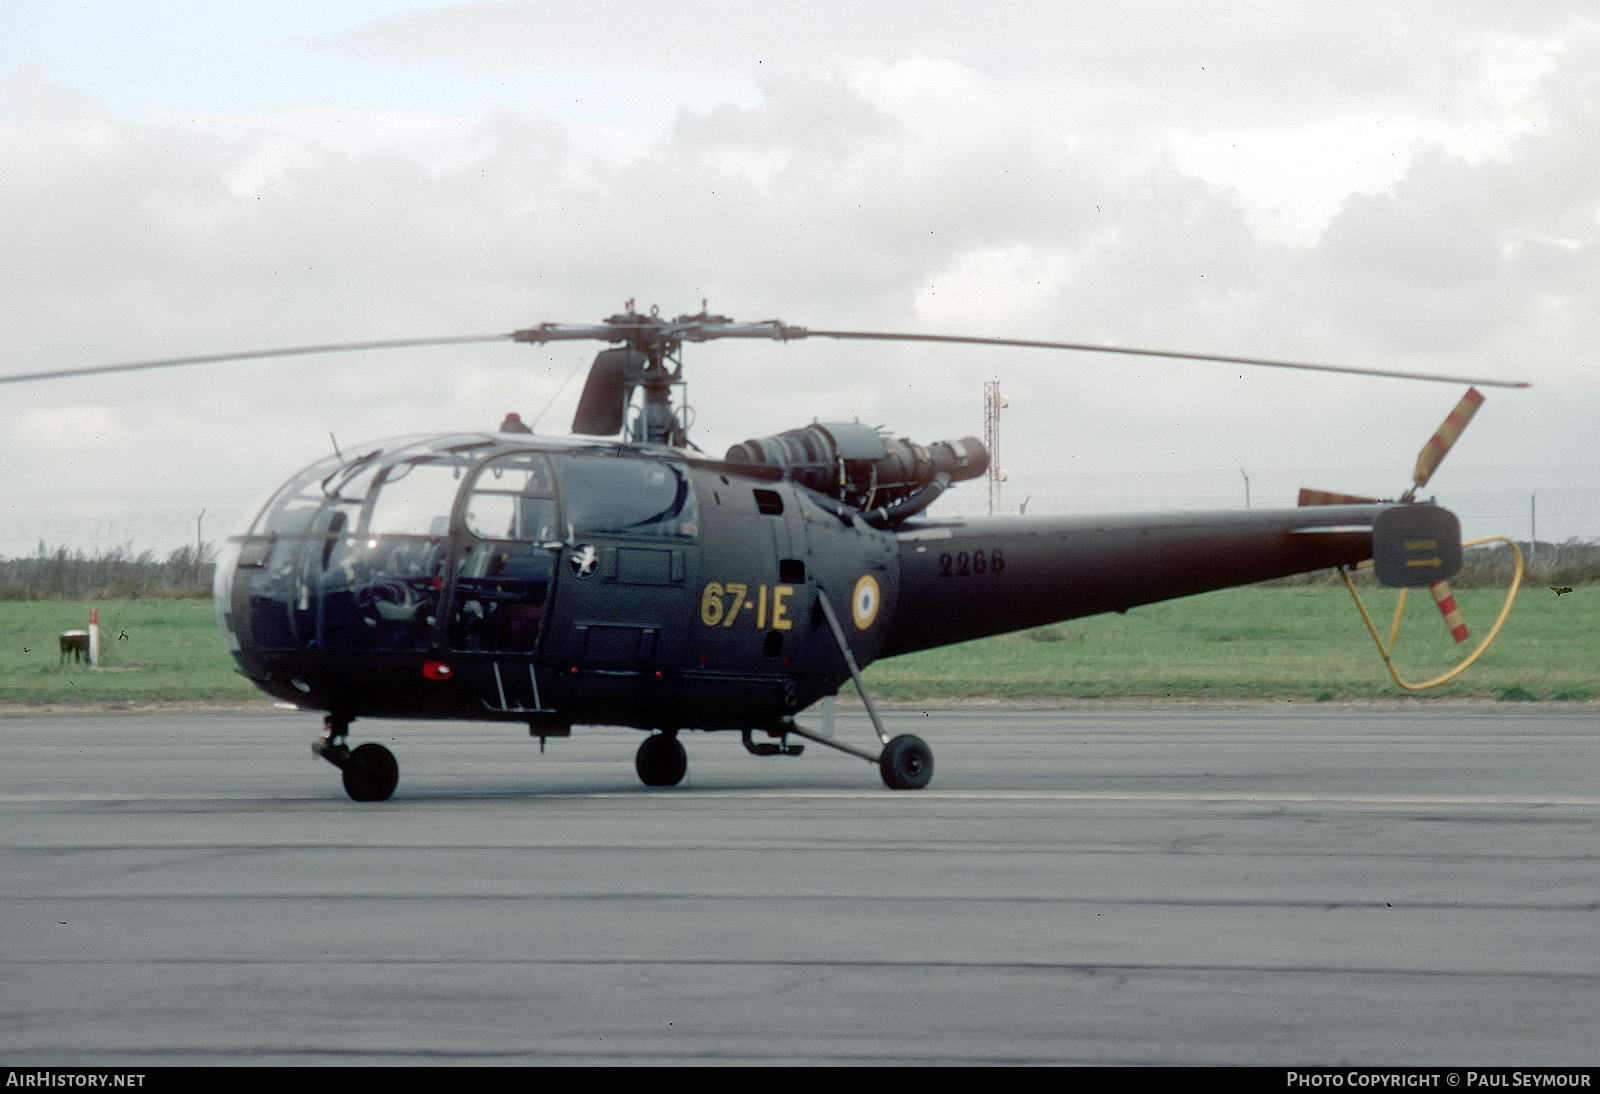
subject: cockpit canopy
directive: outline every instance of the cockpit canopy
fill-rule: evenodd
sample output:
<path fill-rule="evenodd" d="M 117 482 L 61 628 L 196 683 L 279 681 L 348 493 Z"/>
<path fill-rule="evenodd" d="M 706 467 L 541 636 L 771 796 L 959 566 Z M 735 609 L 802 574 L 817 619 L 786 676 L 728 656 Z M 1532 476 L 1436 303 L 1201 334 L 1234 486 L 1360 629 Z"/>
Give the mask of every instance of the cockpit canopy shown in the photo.
<path fill-rule="evenodd" d="M 558 550 L 590 536 L 684 540 L 697 536 L 697 512 L 689 474 L 681 461 L 614 446 L 482 435 L 400 438 L 322 460 L 296 475 L 271 497 L 219 562 L 217 596 L 220 623 L 236 648 L 275 649 L 533 649 L 555 578 Z"/>
<path fill-rule="evenodd" d="M 445 538 L 460 505 L 461 526 L 477 539 L 551 543 L 587 533 L 687 537 L 696 535 L 695 508 L 688 477 L 680 464 L 600 446 L 541 441 L 541 450 L 481 435 L 397 438 L 347 456 L 333 455 L 300 472 L 273 496 L 244 532 L 249 537 L 350 535 Z"/>

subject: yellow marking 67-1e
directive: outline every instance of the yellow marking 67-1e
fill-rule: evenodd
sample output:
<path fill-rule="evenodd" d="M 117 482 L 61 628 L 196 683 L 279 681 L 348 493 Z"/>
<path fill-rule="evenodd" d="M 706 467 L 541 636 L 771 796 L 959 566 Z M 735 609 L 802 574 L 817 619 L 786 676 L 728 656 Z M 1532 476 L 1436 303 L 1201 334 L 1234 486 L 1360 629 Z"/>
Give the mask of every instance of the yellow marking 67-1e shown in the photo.
<path fill-rule="evenodd" d="M 794 592 L 793 585 L 756 585 L 754 598 L 750 597 L 751 587 L 744 583 L 731 582 L 727 583 L 711 582 L 704 587 L 701 603 L 701 619 L 706 626 L 732 627 L 742 614 L 758 629 L 788 630 L 792 628 L 792 621 L 787 615 L 789 598 Z"/>

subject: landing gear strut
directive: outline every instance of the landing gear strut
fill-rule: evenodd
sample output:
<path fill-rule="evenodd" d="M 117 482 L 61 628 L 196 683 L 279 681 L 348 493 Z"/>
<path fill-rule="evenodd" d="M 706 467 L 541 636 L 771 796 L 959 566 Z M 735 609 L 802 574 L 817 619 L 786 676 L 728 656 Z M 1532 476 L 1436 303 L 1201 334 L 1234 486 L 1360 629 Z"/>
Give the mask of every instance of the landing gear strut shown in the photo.
<path fill-rule="evenodd" d="M 832 708 L 830 698 L 825 715 L 825 735 L 820 736 L 795 725 L 791 719 L 784 719 L 786 731 L 876 763 L 886 787 L 897 790 L 922 789 L 931 781 L 934 765 L 932 751 L 920 738 L 908 734 L 889 739 L 863 680 L 856 661 L 834 610 L 825 593 L 819 590 L 818 603 L 826 619 L 882 747 L 880 752 L 872 754 L 835 741 L 831 738 Z"/>
<path fill-rule="evenodd" d="M 359 802 L 384 801 L 392 795 L 397 785 L 399 772 L 396 759 L 384 745 L 369 742 L 351 750 L 346 742 L 349 720 L 330 715 L 325 719 L 323 733 L 311 746 L 314 753 L 341 769 L 345 790 L 352 799 Z"/>
<path fill-rule="evenodd" d="M 800 726 L 791 719 L 784 719 L 779 726 L 767 732 L 775 734 L 793 734 L 876 764 L 887 788 L 898 790 L 911 790 L 925 788 L 931 780 L 934 768 L 933 754 L 930 747 L 917 736 L 906 734 L 887 739 L 874 713 L 873 719 L 883 746 L 879 752 L 873 753 L 835 740 L 827 730 L 817 733 Z M 771 752 L 757 754 L 797 754 L 800 746 L 786 746 L 793 751 L 782 752 L 775 746 L 766 746 Z"/>
<path fill-rule="evenodd" d="M 677 785 L 684 777 L 687 767 L 687 756 L 674 731 L 651 734 L 640 746 L 636 755 L 636 770 L 643 783 L 648 786 L 661 787 Z"/>

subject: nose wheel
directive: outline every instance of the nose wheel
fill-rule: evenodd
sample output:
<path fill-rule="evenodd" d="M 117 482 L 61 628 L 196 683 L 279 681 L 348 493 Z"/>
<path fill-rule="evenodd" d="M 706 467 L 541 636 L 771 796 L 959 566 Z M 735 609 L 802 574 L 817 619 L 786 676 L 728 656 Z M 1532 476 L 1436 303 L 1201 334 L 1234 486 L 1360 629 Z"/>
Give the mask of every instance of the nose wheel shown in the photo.
<path fill-rule="evenodd" d="M 348 795 L 356 802 L 386 801 L 394 793 L 398 780 L 398 764 L 392 753 L 383 745 L 369 742 L 361 745 L 352 751 L 342 773 L 343 783 Z"/>
<path fill-rule="evenodd" d="M 640 746 L 636 755 L 636 770 L 642 782 L 647 786 L 662 787 L 677 785 L 684 777 L 687 767 L 687 758 L 685 750 L 674 733 L 652 733 Z"/>
<path fill-rule="evenodd" d="M 350 798 L 359 802 L 383 801 L 391 797 L 398 783 L 398 764 L 392 752 L 380 744 L 369 742 L 351 750 L 345 741 L 349 722 L 330 717 L 325 721 L 323 734 L 312 746 L 313 752 L 341 769 L 343 784 Z"/>

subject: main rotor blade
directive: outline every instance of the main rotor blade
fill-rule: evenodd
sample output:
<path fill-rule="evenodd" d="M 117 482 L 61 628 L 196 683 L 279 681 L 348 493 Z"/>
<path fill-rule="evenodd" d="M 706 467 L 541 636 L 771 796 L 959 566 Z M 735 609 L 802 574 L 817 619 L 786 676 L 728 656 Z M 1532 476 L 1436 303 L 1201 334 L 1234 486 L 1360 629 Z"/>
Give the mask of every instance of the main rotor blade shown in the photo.
<path fill-rule="evenodd" d="M 629 312 L 597 325 L 545 324 L 504 334 L 366 341 L 179 357 L 0 376 L 0 384 L 88 375 L 97 375 L 201 364 L 352 351 L 487 343 L 507 340 L 532 343 L 573 340 L 624 342 L 638 347 L 667 346 L 732 338 L 761 338 L 784 341 L 821 337 L 846 340 L 942 343 L 1048 349 L 1303 370 L 1392 378 L 1512 388 L 1530 388 L 1527 382 L 1287 361 L 1262 358 L 1080 343 L 974 336 L 889 332 L 814 330 L 773 320 L 756 323 L 735 323 L 721 316 L 684 316 L 668 321 Z"/>
<path fill-rule="evenodd" d="M 511 334 L 401 339 L 327 344 L 157 359 L 144 361 L 43 371 L 23 374 L 0 375 L 0 384 L 89 375 L 96 375 L 213 363 L 354 351 L 473 344 L 511 340 Z"/>
<path fill-rule="evenodd" d="M 797 327 L 784 327 L 781 337 L 785 340 L 813 337 L 826 337 L 835 339 L 949 343 L 1051 349 L 1258 366 L 1415 380 L 1527 389 L 1530 383 L 1479 378 L 1469 378 L 1426 373 L 1295 362 L 1261 358 L 1091 344 L 984 337 L 928 334 L 813 330 Z"/>

